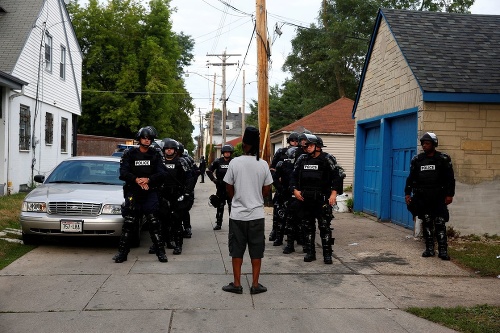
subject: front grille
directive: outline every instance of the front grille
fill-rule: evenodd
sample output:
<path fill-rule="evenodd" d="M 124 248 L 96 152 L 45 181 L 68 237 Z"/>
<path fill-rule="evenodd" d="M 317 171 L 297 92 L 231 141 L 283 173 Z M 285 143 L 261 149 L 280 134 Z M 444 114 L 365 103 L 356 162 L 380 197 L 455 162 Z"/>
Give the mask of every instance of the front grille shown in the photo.
<path fill-rule="evenodd" d="M 49 202 L 48 207 L 48 214 L 54 214 L 72 216 L 97 216 L 101 209 L 101 204 L 89 203 L 62 202 Z"/>

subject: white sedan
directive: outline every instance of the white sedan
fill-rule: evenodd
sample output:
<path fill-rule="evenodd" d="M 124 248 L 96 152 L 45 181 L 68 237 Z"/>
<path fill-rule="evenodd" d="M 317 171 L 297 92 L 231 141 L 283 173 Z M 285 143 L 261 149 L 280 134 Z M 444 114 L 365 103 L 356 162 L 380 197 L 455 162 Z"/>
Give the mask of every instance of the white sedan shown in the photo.
<path fill-rule="evenodd" d="M 30 192 L 23 202 L 20 217 L 24 244 L 34 244 L 43 236 L 58 237 L 84 237 L 88 236 L 109 237 L 119 237 L 121 233 L 123 218 L 121 214 L 121 206 L 124 202 L 123 191 L 123 181 L 119 180 L 119 172 L 120 160 L 114 157 L 96 156 L 81 156 L 69 158 L 61 162 L 48 176 L 38 175 L 34 177 L 35 181 L 42 184 Z M 138 246 L 140 238 L 140 228 L 137 228 L 137 232 L 132 238 L 132 246 Z"/>

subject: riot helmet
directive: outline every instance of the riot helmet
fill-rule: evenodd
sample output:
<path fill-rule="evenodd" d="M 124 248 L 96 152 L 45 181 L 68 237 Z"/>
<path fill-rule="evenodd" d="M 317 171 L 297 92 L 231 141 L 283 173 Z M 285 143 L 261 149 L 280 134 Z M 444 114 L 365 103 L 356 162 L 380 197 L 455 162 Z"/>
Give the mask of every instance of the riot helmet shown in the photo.
<path fill-rule="evenodd" d="M 229 144 L 225 144 L 225 146 L 224 144 L 221 150 L 222 153 L 226 152 L 230 152 L 231 154 L 235 151 L 234 150 L 233 146 Z"/>
<path fill-rule="evenodd" d="M 172 149 L 177 150 L 178 148 L 178 143 L 176 140 L 169 138 L 165 138 L 162 140 L 163 146 L 163 150 L 165 150 L 169 148 Z"/>
<path fill-rule="evenodd" d="M 320 136 L 316 135 L 317 141 L 317 147 L 321 148 L 326 147 L 323 142 L 322 138 Z"/>
<path fill-rule="evenodd" d="M 437 147 L 438 145 L 438 139 L 435 133 L 431 132 L 426 132 L 420 139 L 421 145 L 424 141 L 428 141 L 432 142 L 434 147 Z"/>
<path fill-rule="evenodd" d="M 135 140 L 136 138 L 137 142 L 138 140 L 140 145 L 146 147 L 150 147 L 141 143 L 140 139 L 142 138 L 146 138 L 150 140 L 150 145 L 155 141 L 153 140 L 157 137 L 157 133 L 155 128 L 151 126 L 145 126 L 147 127 L 142 127 L 136 134 Z"/>
<path fill-rule="evenodd" d="M 299 134 L 297 132 L 294 132 L 290 133 L 290 134 L 287 139 L 287 143 L 290 144 L 291 141 L 299 141 Z"/>
<path fill-rule="evenodd" d="M 306 138 L 306 145 L 312 144 L 319 145 L 319 141 L 317 136 L 312 134 L 305 134 Z"/>

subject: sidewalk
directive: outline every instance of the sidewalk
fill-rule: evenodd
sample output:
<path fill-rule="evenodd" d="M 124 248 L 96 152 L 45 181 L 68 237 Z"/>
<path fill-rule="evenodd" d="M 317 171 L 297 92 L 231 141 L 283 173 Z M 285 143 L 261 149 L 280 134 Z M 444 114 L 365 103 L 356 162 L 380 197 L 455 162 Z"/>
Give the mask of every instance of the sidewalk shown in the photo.
<path fill-rule="evenodd" d="M 209 182 L 197 185 L 195 204 L 191 212 L 193 238 L 185 240 L 182 255 L 175 256 L 168 250 L 169 263 L 159 263 L 155 256 L 147 254 L 150 243 L 148 234 L 144 231 L 141 247 L 132 249 L 127 262 L 116 264 L 110 259 L 117 250 L 111 246 L 44 244 L 0 271 L 0 332 L 120 332 L 288 332 L 449 332 L 453 331 L 406 313 L 402 309 L 414 306 L 421 307 L 487 304 L 500 305 L 500 279 L 476 278 L 453 263 L 434 258 L 422 258 L 423 242 L 412 239 L 412 231 L 387 223 L 378 223 L 368 218 L 347 213 L 337 213 L 333 223 L 335 240 L 333 265 L 324 265 L 317 236 L 317 261 L 305 263 L 301 251 L 288 255 L 282 254 L 282 249 L 267 241 L 260 282 L 268 288 L 268 292 L 250 296 L 251 269 L 249 256 L 244 257 L 242 284 L 244 288 L 243 295 L 222 292 L 222 286 L 232 281 L 231 259 L 227 247 L 228 216 L 226 210 L 221 231 L 213 231 L 216 210 L 208 205 L 208 196 L 216 191 L 214 185 Z M 272 224 L 271 210 L 266 207 L 267 238 Z"/>

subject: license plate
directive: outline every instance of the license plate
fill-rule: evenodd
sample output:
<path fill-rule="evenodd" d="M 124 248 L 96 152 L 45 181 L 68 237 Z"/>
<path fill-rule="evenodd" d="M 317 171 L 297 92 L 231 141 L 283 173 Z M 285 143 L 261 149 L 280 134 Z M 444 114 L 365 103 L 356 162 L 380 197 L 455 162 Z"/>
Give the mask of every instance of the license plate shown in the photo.
<path fill-rule="evenodd" d="M 75 221 L 65 220 L 61 220 L 61 227 L 60 225 L 61 232 L 74 233 L 82 233 L 83 231 L 83 221 Z"/>

